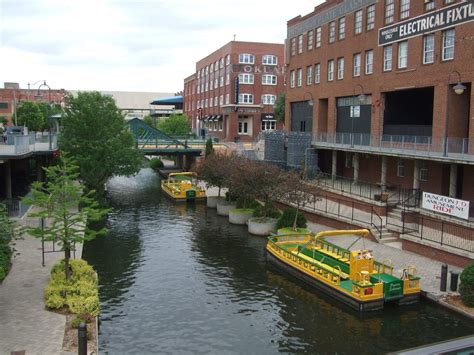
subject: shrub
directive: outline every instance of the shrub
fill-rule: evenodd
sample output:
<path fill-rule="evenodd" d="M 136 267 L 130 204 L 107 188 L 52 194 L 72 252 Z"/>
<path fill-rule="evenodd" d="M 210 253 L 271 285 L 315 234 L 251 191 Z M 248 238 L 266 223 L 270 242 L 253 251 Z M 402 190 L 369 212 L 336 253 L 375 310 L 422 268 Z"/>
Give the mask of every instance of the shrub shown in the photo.
<path fill-rule="evenodd" d="M 94 317 L 98 315 L 100 311 L 98 290 L 97 285 L 98 283 L 96 274 L 92 267 L 83 260 L 70 260 L 70 264 L 72 271 L 71 279 L 66 281 L 64 270 L 64 259 L 52 266 L 50 281 L 44 291 L 46 306 L 51 309 L 58 309 L 68 305 L 70 311 L 75 314 L 80 314 L 82 318 L 90 316 Z"/>
<path fill-rule="evenodd" d="M 474 263 L 469 264 L 463 271 L 460 276 L 460 280 L 461 282 L 459 290 L 462 300 L 465 305 L 469 307 L 474 307 Z"/>
<path fill-rule="evenodd" d="M 289 227 L 293 227 L 294 219 L 295 221 L 296 212 L 297 212 L 295 208 L 287 208 L 283 213 L 277 222 L 276 229 L 279 229 Z M 302 213 L 298 211 L 296 225 L 297 228 L 306 228 L 307 224 L 307 221 L 305 217 Z"/>
<path fill-rule="evenodd" d="M 254 215 L 257 217 L 261 217 L 278 218 L 282 215 L 281 211 L 276 208 L 273 203 L 269 203 L 266 205 L 260 205 L 257 207 L 255 209 Z"/>
<path fill-rule="evenodd" d="M 163 168 L 164 166 L 164 164 L 160 158 L 152 158 L 149 162 L 149 164 L 150 168 L 154 169 Z"/>

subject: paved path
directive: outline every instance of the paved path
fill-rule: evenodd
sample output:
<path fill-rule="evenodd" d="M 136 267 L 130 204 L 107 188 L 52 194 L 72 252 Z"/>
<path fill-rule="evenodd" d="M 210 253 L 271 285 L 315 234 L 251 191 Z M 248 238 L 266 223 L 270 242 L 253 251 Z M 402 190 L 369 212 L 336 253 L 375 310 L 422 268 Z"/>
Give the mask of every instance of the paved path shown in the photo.
<path fill-rule="evenodd" d="M 49 253 L 45 254 L 45 267 L 42 266 L 41 240 L 25 235 L 23 239 L 16 241 L 16 248 L 18 255 L 12 259 L 12 267 L 6 278 L 0 286 L 0 354 L 9 354 L 13 351 L 26 350 L 26 354 L 61 354 L 66 318 L 67 317 L 45 310 L 43 292 L 47 283 L 52 265 L 63 256 L 63 252 Z M 38 219 L 25 216 L 17 222 L 21 225 L 38 223 Z M 80 258 L 80 251 L 75 255 Z M 51 248 L 51 242 L 46 244 Z"/>

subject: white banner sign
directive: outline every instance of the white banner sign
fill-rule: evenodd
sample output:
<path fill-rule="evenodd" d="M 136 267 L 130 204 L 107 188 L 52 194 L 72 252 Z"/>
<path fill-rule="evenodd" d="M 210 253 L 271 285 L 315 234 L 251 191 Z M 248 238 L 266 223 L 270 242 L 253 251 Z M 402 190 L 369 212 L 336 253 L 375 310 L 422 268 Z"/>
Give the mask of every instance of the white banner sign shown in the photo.
<path fill-rule="evenodd" d="M 431 193 L 423 192 L 422 203 L 422 207 L 425 209 L 436 212 L 445 214 L 464 219 L 469 220 L 469 201 L 465 201 L 441 195 Z"/>

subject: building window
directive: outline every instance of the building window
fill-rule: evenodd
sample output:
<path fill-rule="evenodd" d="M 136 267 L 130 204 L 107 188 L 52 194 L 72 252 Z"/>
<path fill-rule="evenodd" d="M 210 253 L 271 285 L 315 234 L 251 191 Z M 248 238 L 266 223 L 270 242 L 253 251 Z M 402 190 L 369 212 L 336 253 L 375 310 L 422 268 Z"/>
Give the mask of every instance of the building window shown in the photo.
<path fill-rule="evenodd" d="M 228 72 L 226 75 L 226 85 L 229 85 L 230 83 L 230 75 Z"/>
<path fill-rule="evenodd" d="M 221 87 L 223 87 L 224 83 L 224 76 L 220 76 L 220 80 L 219 85 Z"/>
<path fill-rule="evenodd" d="M 392 23 L 394 20 L 394 0 L 385 0 L 385 18 L 384 16 L 385 24 L 387 24 Z"/>
<path fill-rule="evenodd" d="M 318 84 L 320 83 L 320 63 L 317 63 L 315 66 L 315 83 Z"/>
<path fill-rule="evenodd" d="M 362 21 L 363 11 L 361 10 L 359 10 L 355 12 L 355 25 L 354 30 L 355 34 L 360 34 L 362 31 Z"/>
<path fill-rule="evenodd" d="M 391 71 L 392 69 L 392 45 L 391 45 L 383 47 L 383 52 L 384 58 L 383 69 L 385 71 Z"/>
<path fill-rule="evenodd" d="M 296 38 L 292 38 L 291 41 L 291 56 L 295 56 L 296 54 Z"/>
<path fill-rule="evenodd" d="M 239 104 L 253 104 L 253 94 L 249 94 L 243 93 L 244 94 L 239 94 Z"/>
<path fill-rule="evenodd" d="M 401 177 L 401 178 L 405 177 L 405 161 L 402 159 L 398 159 L 397 164 L 397 177 Z"/>
<path fill-rule="evenodd" d="M 338 38 L 339 40 L 343 40 L 345 37 L 345 17 L 339 19 L 339 27 Z"/>
<path fill-rule="evenodd" d="M 246 64 L 254 64 L 254 56 L 253 54 L 243 53 L 244 54 L 239 54 L 239 63 Z"/>
<path fill-rule="evenodd" d="M 432 35 L 427 35 L 423 37 L 423 64 L 427 64 L 435 62 L 434 61 L 434 48 L 435 38 L 434 34 L 430 34 Z"/>
<path fill-rule="evenodd" d="M 454 29 L 450 29 L 450 30 L 443 31 L 442 36 L 442 61 L 454 59 L 455 34 L 455 30 Z"/>
<path fill-rule="evenodd" d="M 209 86 L 209 90 L 213 90 L 213 82 L 211 79 Z"/>
<path fill-rule="evenodd" d="M 224 103 L 224 99 L 223 95 L 220 95 L 219 100 L 219 105 L 221 105 L 221 107 Z"/>
<path fill-rule="evenodd" d="M 336 25 L 335 21 L 333 21 L 329 23 L 329 43 L 331 43 L 335 42 L 336 36 Z"/>
<path fill-rule="evenodd" d="M 449 4 L 454 2 L 454 0 L 444 0 L 445 5 L 446 4 Z"/>
<path fill-rule="evenodd" d="M 206 93 L 209 89 L 209 84 L 207 81 L 205 84 L 205 91 Z"/>
<path fill-rule="evenodd" d="M 345 167 L 348 168 L 352 168 L 352 154 L 348 152 L 345 152 Z"/>
<path fill-rule="evenodd" d="M 311 85 L 312 83 L 312 66 L 307 66 L 307 68 L 306 72 L 307 76 L 306 85 Z"/>
<path fill-rule="evenodd" d="M 290 88 L 294 88 L 295 86 L 295 72 L 296 71 L 292 70 L 290 72 Z"/>
<path fill-rule="evenodd" d="M 322 47 L 321 46 L 321 27 L 318 27 L 316 30 L 316 48 Z"/>
<path fill-rule="evenodd" d="M 276 126 L 276 120 L 264 120 L 263 122 L 262 120 L 262 125 L 261 127 L 262 131 L 275 130 Z"/>
<path fill-rule="evenodd" d="M 329 81 L 333 81 L 334 77 L 334 60 L 330 60 L 328 61 L 328 65 L 327 80 Z"/>
<path fill-rule="evenodd" d="M 343 58 L 338 58 L 337 63 L 337 78 L 338 80 L 342 80 L 344 76 L 344 58 L 342 57 Z"/>
<path fill-rule="evenodd" d="M 298 36 L 298 54 L 301 54 L 303 51 L 303 36 L 302 34 Z"/>
<path fill-rule="evenodd" d="M 254 75 L 252 74 L 239 74 L 239 84 L 254 84 Z"/>
<path fill-rule="evenodd" d="M 372 74 L 373 72 L 373 50 L 368 50 L 370 51 L 366 51 L 365 56 L 365 74 Z"/>
<path fill-rule="evenodd" d="M 205 74 L 208 75 L 209 73 L 209 68 L 207 65 L 205 69 Z"/>
<path fill-rule="evenodd" d="M 230 102 L 230 95 L 228 94 L 226 94 L 225 99 L 225 103 L 227 106 Z"/>
<path fill-rule="evenodd" d="M 221 69 L 224 68 L 224 58 L 220 58 L 219 66 Z"/>
<path fill-rule="evenodd" d="M 262 63 L 265 65 L 277 65 L 277 56 L 273 55 L 264 55 L 262 59 Z"/>
<path fill-rule="evenodd" d="M 435 1 L 433 0 L 425 0 L 424 4 L 425 10 L 426 11 L 432 10 L 435 9 Z"/>
<path fill-rule="evenodd" d="M 212 73 L 214 70 L 214 65 L 212 62 L 210 65 L 210 72 Z"/>
<path fill-rule="evenodd" d="M 262 84 L 265 85 L 276 85 L 277 83 L 277 76 L 275 75 L 264 74 L 266 75 L 262 75 Z"/>
<path fill-rule="evenodd" d="M 409 17 L 410 7 L 410 0 L 401 0 L 400 11 L 400 19 L 404 19 Z"/>
<path fill-rule="evenodd" d="M 372 5 L 367 7 L 367 31 L 374 29 L 375 25 L 375 5 Z"/>
<path fill-rule="evenodd" d="M 408 54 L 408 41 L 402 41 L 404 42 L 399 42 L 398 47 L 398 69 L 407 68 Z"/>
<path fill-rule="evenodd" d="M 231 62 L 231 57 L 229 53 L 227 56 L 226 54 L 226 65 L 229 65 Z"/>
<path fill-rule="evenodd" d="M 214 98 L 214 106 L 217 107 L 218 105 L 218 98 L 216 95 Z"/>
<path fill-rule="evenodd" d="M 307 50 L 312 50 L 313 48 L 314 34 L 313 30 L 309 30 L 307 34 Z"/>
<path fill-rule="evenodd" d="M 271 105 L 275 104 L 276 100 L 276 96 L 274 95 L 269 94 L 266 94 L 262 95 L 262 103 L 264 104 Z"/>
<path fill-rule="evenodd" d="M 239 121 L 238 124 L 238 134 L 248 134 L 248 121 Z"/>
<path fill-rule="evenodd" d="M 297 86 L 300 87 L 302 86 L 302 69 L 300 68 L 298 69 L 297 70 Z"/>
<path fill-rule="evenodd" d="M 214 88 L 217 89 L 218 87 L 218 78 L 216 77 L 214 81 Z"/>
<path fill-rule="evenodd" d="M 353 74 L 356 78 L 356 76 L 360 76 L 361 57 L 361 55 L 362 54 L 358 53 L 354 55 L 353 60 Z"/>
<path fill-rule="evenodd" d="M 419 180 L 422 181 L 428 181 L 428 169 L 427 162 L 423 161 L 420 162 L 419 175 Z"/>
<path fill-rule="evenodd" d="M 205 102 L 204 107 L 207 108 L 208 106 L 208 99 L 205 99 Z"/>

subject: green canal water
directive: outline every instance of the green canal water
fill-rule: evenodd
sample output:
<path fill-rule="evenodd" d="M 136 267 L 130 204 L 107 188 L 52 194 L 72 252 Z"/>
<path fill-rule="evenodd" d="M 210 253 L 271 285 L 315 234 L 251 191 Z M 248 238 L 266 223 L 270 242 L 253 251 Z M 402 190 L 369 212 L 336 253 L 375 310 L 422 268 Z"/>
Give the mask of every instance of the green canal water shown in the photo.
<path fill-rule="evenodd" d="M 100 353 L 178 353 L 249 354 L 299 353 L 380 354 L 462 336 L 474 333 L 474 323 L 427 302 L 401 308 L 391 306 L 380 312 L 362 316 L 267 264 L 265 256 L 266 239 L 249 235 L 245 226 L 234 226 L 203 204 L 175 204 L 160 193 L 159 178 L 149 169 L 144 169 L 134 178 L 117 177 L 111 180 L 107 188 L 113 209 L 107 220 L 108 235 L 87 243 L 84 250 L 84 258 L 98 270 L 102 313 L 100 317 Z"/>

